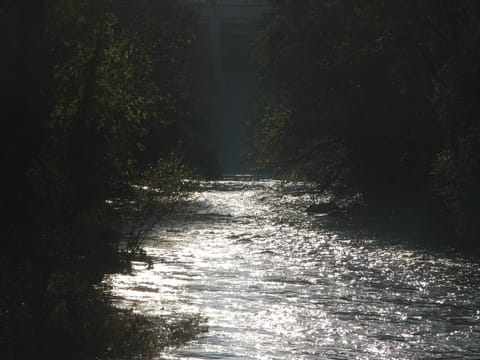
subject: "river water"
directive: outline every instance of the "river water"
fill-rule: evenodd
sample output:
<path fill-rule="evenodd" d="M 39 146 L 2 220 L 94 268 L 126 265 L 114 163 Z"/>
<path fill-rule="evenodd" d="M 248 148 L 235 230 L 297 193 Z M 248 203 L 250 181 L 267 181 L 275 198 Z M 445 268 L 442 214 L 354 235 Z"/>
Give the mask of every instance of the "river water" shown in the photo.
<path fill-rule="evenodd" d="M 163 315 L 172 312 L 203 315 L 208 318 L 209 331 L 180 349 L 171 349 L 160 357 L 167 359 L 423 359 L 480 359 L 480 263 L 458 255 L 418 248 L 390 239 L 376 239 L 368 233 L 333 227 L 327 216 L 306 214 L 309 197 L 301 194 L 295 186 L 284 187 L 279 181 L 233 177 L 219 182 L 203 182 L 190 208 L 166 221 L 154 231 L 145 249 L 154 259 L 153 268 L 137 262 L 133 274 L 113 276 L 113 291 L 120 304 L 145 314 Z"/>

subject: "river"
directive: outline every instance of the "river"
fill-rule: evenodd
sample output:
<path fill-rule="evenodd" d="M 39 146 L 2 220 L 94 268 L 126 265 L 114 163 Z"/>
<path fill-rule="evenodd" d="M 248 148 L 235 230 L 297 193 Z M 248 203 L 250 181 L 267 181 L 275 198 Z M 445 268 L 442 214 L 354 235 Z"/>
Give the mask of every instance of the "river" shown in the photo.
<path fill-rule="evenodd" d="M 160 357 L 167 359 L 442 359 L 480 359 L 480 263 L 457 254 L 423 249 L 394 239 L 376 238 L 368 233 L 332 227 L 327 216 L 307 214 L 308 196 L 300 194 L 294 186 L 283 187 L 280 182 L 273 180 L 257 180 L 238 176 L 215 182 L 203 182 L 191 207 L 181 214 L 171 217 L 155 230 L 145 248 L 155 261 L 151 269 L 141 263 L 134 264 L 135 271 L 129 275 L 117 275 L 112 278 L 114 294 L 121 305 L 145 314 L 161 315 L 172 312 L 203 315 L 208 318 L 209 331 L 182 348 L 170 350 Z"/>

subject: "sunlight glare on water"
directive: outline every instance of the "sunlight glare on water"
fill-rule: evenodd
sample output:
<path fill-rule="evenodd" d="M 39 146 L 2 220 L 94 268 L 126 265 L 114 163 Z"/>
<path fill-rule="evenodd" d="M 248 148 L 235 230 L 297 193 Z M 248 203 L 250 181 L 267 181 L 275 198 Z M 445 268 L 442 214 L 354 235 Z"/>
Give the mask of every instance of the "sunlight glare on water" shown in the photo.
<path fill-rule="evenodd" d="M 198 359 L 418 359 L 426 358 L 447 359 L 480 359 L 480 264 L 455 255 L 444 255 L 420 250 L 390 241 L 381 241 L 337 229 L 333 231 L 326 217 L 310 215 L 305 212 L 309 198 L 301 193 L 301 186 L 283 186 L 279 181 L 246 179 L 239 177 L 216 182 L 204 182 L 191 207 L 183 214 L 170 218 L 155 230 L 145 250 L 155 259 L 152 269 L 138 262 L 132 275 L 115 275 L 112 279 L 114 293 L 119 305 L 145 314 L 166 315 L 172 312 L 198 314 L 208 317 L 209 332 L 180 349 L 172 349 L 160 357 L 167 359 L 185 358 Z"/>

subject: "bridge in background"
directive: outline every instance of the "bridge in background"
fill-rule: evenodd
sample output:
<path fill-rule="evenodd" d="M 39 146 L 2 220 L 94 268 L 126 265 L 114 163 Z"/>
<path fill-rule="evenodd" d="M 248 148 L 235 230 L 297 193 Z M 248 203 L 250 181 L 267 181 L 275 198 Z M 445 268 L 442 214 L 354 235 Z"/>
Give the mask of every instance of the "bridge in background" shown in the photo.
<path fill-rule="evenodd" d="M 257 78 L 257 68 L 252 53 L 252 43 L 256 36 L 258 22 L 267 7 L 267 1 L 263 0 L 187 0 L 197 6 L 199 17 L 199 26 L 197 46 L 197 54 L 202 70 L 198 81 L 204 107 L 201 111 L 206 115 L 210 128 L 210 140 L 220 163 L 226 172 L 240 171 L 242 144 L 242 130 L 245 116 L 256 92 Z"/>

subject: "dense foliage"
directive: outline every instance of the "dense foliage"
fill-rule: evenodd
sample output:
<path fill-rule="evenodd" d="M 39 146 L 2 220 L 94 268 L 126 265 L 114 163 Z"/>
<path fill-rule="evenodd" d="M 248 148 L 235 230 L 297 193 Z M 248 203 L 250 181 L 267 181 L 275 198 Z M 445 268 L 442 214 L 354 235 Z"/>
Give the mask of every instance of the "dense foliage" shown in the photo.
<path fill-rule="evenodd" d="M 102 280 L 105 273 L 116 270 L 140 250 L 145 228 L 164 214 L 175 201 L 182 198 L 186 171 L 178 158 L 190 156 L 179 144 L 199 127 L 189 109 L 190 46 L 193 40 L 196 23 L 194 11 L 176 1 L 42 0 L 4 1 L 0 6 L 0 37 L 2 41 L 2 54 L 0 59 L 2 138 L 2 203 L 0 265 L 1 288 L 0 307 L 0 359 L 122 357 L 121 350 L 138 351 L 149 341 L 147 321 L 111 308 Z M 127 330 L 140 324 L 145 328 L 136 335 L 143 334 L 146 342 L 142 344 Z"/>
<path fill-rule="evenodd" d="M 270 12 L 265 16 L 257 47 L 261 64 L 262 114 L 251 124 L 261 167 L 281 173 L 315 181 L 319 188 L 341 196 L 360 194 L 370 209 L 379 209 L 390 217 L 409 217 L 411 221 L 422 222 L 429 218 L 438 223 L 443 221 L 437 216 L 445 216 L 451 229 L 464 240 L 475 241 L 479 233 L 478 218 L 480 207 L 478 185 L 480 181 L 480 109 L 478 100 L 480 81 L 480 5 L 478 1 L 397 0 L 393 1 L 315 0 L 270 0 Z"/>

